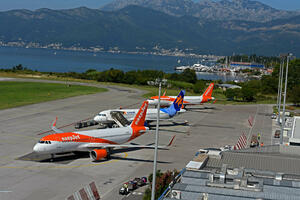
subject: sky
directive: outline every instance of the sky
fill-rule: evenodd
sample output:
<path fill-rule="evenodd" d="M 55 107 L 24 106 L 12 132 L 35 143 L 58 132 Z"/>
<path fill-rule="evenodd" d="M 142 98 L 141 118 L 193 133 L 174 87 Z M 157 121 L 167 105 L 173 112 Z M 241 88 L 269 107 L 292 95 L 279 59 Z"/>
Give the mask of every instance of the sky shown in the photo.
<path fill-rule="evenodd" d="M 41 8 L 60 9 L 64 9 L 73 8 L 77 7 L 84 6 L 91 8 L 98 8 L 112 1 L 113 0 L 0 0 L 0 11 L 10 10 L 15 9 L 26 9 L 33 10 Z M 300 0 L 256 0 L 271 6 L 278 9 L 285 10 L 300 10 Z M 193 0 L 196 1 L 200 1 L 198 0 Z"/>

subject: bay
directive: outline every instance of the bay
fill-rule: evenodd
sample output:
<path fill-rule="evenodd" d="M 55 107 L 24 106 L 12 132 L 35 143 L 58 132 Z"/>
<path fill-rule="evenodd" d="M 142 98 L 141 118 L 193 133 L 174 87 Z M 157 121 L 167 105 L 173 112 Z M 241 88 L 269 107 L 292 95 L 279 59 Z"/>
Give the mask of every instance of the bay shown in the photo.
<path fill-rule="evenodd" d="M 200 58 L 169 56 L 136 54 L 101 52 L 96 52 L 63 50 L 30 48 L 8 47 L 0 47 L 0 68 L 11 68 L 19 64 L 30 69 L 45 72 L 84 72 L 89 69 L 95 69 L 99 71 L 107 70 L 111 68 L 118 69 L 125 71 L 136 70 L 144 70 L 148 69 L 155 70 L 161 70 L 167 73 L 175 73 L 174 67 L 181 65 L 192 65 L 195 63 L 202 63 Z M 222 75 L 206 73 L 197 73 L 198 79 L 213 80 L 223 80 L 223 81 L 236 79 L 236 77 L 228 75 Z"/>

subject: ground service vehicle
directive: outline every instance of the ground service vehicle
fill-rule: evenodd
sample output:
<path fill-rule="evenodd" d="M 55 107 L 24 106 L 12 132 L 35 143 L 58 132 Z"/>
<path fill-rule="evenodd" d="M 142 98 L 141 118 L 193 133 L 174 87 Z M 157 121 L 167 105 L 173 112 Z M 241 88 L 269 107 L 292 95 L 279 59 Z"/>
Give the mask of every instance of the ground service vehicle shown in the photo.
<path fill-rule="evenodd" d="M 280 138 L 280 135 L 281 131 L 280 130 L 276 130 L 274 136 L 274 138 Z"/>
<path fill-rule="evenodd" d="M 259 146 L 259 143 L 256 135 L 252 135 L 251 142 L 250 143 L 250 147 L 255 147 Z"/>
<path fill-rule="evenodd" d="M 123 184 L 119 191 L 119 194 L 123 195 L 127 195 L 128 194 L 132 191 L 133 191 L 139 187 L 141 187 L 147 184 L 147 179 L 146 177 L 142 177 L 140 178 L 136 178 Z"/>

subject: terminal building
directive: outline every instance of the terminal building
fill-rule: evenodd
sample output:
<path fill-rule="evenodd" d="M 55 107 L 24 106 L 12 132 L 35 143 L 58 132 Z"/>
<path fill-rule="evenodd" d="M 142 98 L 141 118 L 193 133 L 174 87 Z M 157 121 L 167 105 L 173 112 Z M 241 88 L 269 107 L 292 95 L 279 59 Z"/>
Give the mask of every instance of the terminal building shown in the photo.
<path fill-rule="evenodd" d="M 300 199 L 300 155 L 299 153 L 300 147 L 295 146 L 275 145 L 231 151 L 207 152 L 198 152 L 194 157 L 181 172 L 181 173 L 160 198 L 166 200 L 182 199 L 186 200 L 237 200 L 262 199 L 293 200 Z"/>
<path fill-rule="evenodd" d="M 293 124 L 291 130 L 291 137 L 289 139 L 289 145 L 298 146 L 300 146 L 300 118 L 299 116 L 295 116 L 293 119 Z"/>

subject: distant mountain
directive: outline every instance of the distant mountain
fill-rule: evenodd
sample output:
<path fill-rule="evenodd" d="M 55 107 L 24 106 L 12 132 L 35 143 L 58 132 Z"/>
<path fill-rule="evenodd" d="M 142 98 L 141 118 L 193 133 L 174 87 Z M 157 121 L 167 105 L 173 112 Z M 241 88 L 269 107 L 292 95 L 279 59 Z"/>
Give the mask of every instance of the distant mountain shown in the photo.
<path fill-rule="evenodd" d="M 205 54 L 231 55 L 233 53 L 240 53 L 268 55 L 277 55 L 282 52 L 291 52 L 300 55 L 300 16 L 287 19 L 280 19 L 262 23 L 235 20 L 227 21 L 214 21 L 202 20 L 196 17 L 190 16 L 186 16 L 178 17 L 165 14 L 165 13 L 142 7 L 136 6 L 130 6 L 114 12 L 106 12 L 95 9 L 89 9 L 84 7 L 66 10 L 60 10 L 40 9 L 35 11 L 21 10 L 16 10 L 4 12 L 0 12 L 0 41 L 7 42 L 34 42 L 46 45 L 52 43 L 60 43 L 65 47 L 77 46 L 80 47 L 93 47 L 98 46 L 107 50 L 114 47 L 126 51 L 152 51 L 155 46 L 166 49 L 193 49 L 189 52 Z"/>
<path fill-rule="evenodd" d="M 290 11 L 278 10 L 257 1 L 249 0 L 223 0 L 219 1 L 207 0 L 200 0 L 199 2 L 195 2 L 191 0 L 114 0 L 114 1 L 102 7 L 101 10 L 108 11 L 115 11 L 123 8 L 130 5 L 135 5 L 153 9 L 159 11 L 163 12 L 170 15 L 177 16 L 182 16 L 186 15 L 191 16 L 198 17 L 202 19 L 215 20 L 239 20 L 260 22 L 264 22 L 277 19 L 284 18 L 289 18 L 298 15 L 300 15 L 300 11 Z"/>

